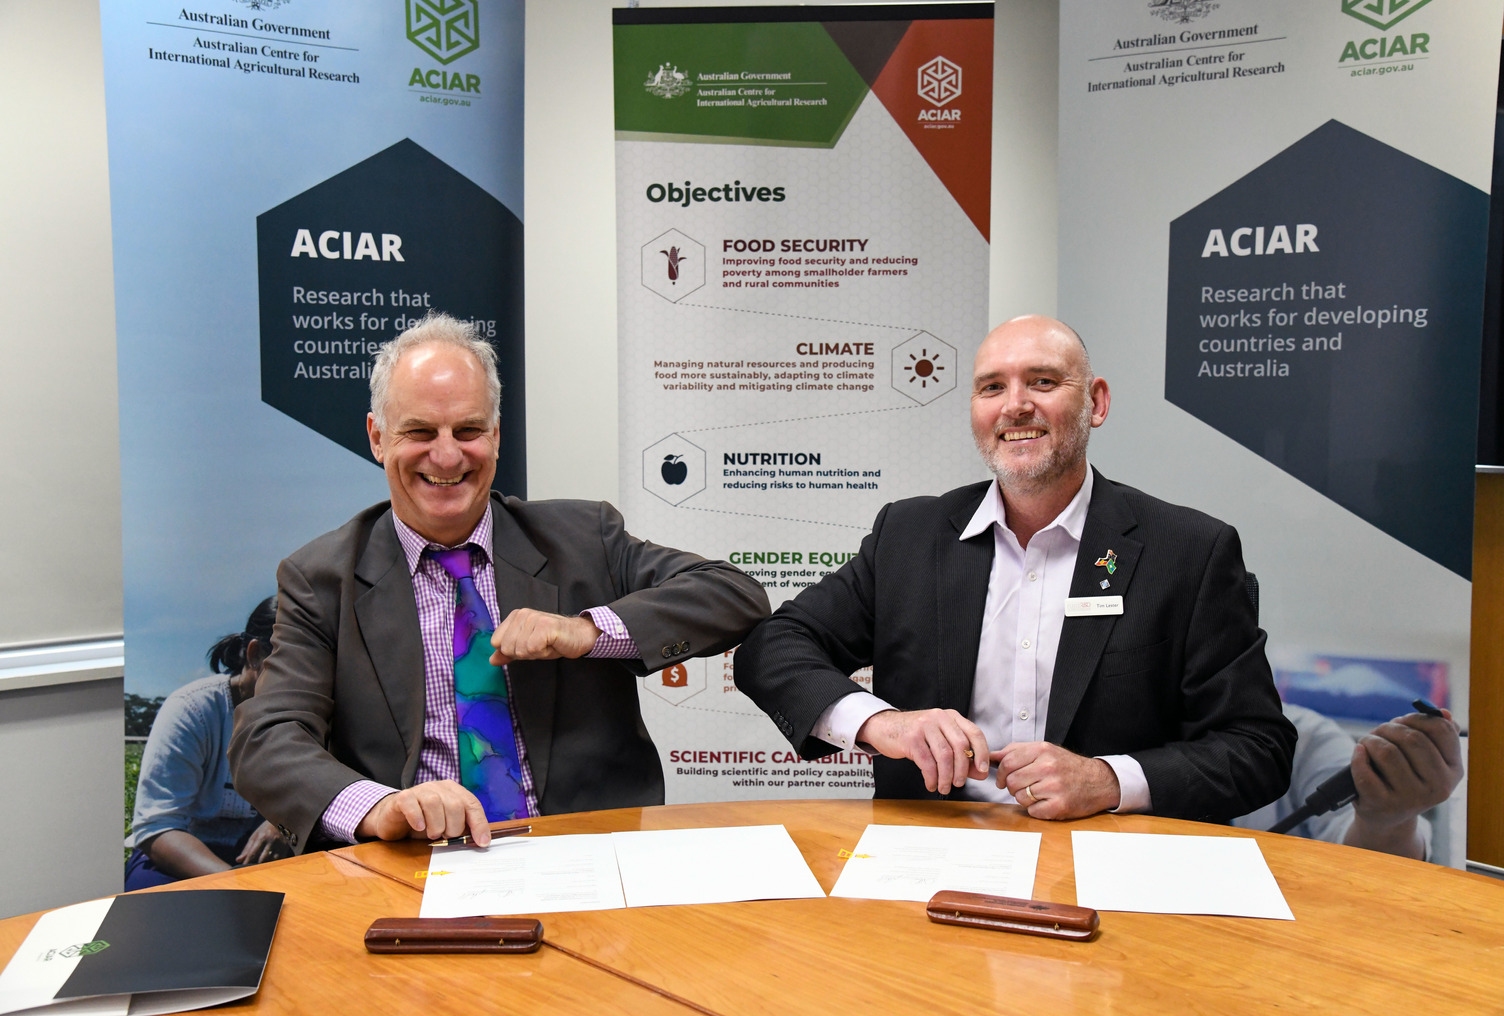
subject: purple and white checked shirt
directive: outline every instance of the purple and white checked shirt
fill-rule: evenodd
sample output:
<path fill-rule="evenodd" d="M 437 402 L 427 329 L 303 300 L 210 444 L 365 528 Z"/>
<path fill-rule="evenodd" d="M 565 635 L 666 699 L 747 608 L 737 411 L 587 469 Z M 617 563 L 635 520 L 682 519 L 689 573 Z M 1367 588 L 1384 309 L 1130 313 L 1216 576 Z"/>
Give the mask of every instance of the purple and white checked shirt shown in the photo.
<path fill-rule="evenodd" d="M 453 629 L 457 582 L 425 550 L 429 548 L 446 549 L 427 540 L 393 515 L 397 534 L 406 558 L 414 589 L 424 653 L 425 677 L 425 721 L 415 782 L 460 778 L 453 670 Z M 331 838 L 353 844 L 357 826 L 375 804 L 397 790 L 366 779 L 349 785 L 334 798 L 321 817 L 322 832 Z M 501 621 L 489 551 L 492 543 L 492 509 L 490 504 L 470 537 L 460 545 L 470 548 L 475 584 L 495 622 Z M 638 646 L 618 616 L 610 608 L 602 606 L 582 611 L 603 632 L 587 656 L 591 658 L 625 659 L 641 655 Z M 529 816 L 539 815 L 538 801 L 525 745 L 513 705 L 513 725 Z"/>

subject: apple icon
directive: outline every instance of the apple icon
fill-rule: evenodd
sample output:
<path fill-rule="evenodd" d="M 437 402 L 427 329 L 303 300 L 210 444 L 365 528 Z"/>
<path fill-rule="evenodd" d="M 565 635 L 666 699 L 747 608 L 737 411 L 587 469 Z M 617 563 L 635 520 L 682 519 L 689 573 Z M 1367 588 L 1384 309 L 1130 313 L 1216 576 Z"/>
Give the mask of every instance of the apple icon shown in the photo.
<path fill-rule="evenodd" d="M 670 454 L 664 457 L 664 461 L 661 467 L 661 474 L 664 481 L 671 485 L 680 485 L 686 480 L 688 473 L 688 467 L 679 455 Z"/>

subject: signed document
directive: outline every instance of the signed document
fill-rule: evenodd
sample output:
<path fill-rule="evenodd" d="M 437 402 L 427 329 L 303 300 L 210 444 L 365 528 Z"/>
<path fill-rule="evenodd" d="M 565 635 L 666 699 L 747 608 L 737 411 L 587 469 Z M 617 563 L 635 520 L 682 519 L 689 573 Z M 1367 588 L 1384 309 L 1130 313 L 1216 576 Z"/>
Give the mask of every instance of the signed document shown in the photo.
<path fill-rule="evenodd" d="M 620 909 L 625 905 L 610 834 L 531 836 L 497 839 L 487 848 L 459 845 L 432 849 L 419 916 L 425 919 L 490 915 L 503 916 L 589 910 Z"/>
<path fill-rule="evenodd" d="M 700 904 L 765 899 L 821 897 L 825 894 L 783 825 L 519 837 L 495 840 L 488 848 L 460 845 L 432 849 L 420 913 L 422 917 L 504 916 L 680 904 Z"/>

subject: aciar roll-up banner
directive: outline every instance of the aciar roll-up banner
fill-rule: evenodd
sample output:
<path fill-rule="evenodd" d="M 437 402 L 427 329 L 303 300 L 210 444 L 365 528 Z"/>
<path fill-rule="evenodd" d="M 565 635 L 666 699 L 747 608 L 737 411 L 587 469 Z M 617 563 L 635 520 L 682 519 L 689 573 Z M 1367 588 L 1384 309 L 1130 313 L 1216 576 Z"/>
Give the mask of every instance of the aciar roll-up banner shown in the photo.
<path fill-rule="evenodd" d="M 942 491 L 982 475 L 967 429 L 970 362 L 987 326 L 993 5 L 987 4 L 614 10 L 621 500 L 634 533 L 736 563 L 763 582 L 775 606 L 852 557 L 882 505 L 897 498 Z M 803 764 L 769 720 L 733 687 L 730 653 L 665 669 L 641 681 L 645 718 L 664 759 L 669 801 L 871 795 L 871 758 L 855 751 Z"/>
<path fill-rule="evenodd" d="M 1410 709 L 1417 696 L 1450 708 L 1466 727 L 1474 461 L 1484 265 L 1501 4 L 1495 0 L 1139 0 L 1111 4 L 1066 0 L 1061 7 L 1060 106 L 1060 309 L 1086 338 L 1096 370 L 1113 386 L 1112 416 L 1092 440 L 1092 459 L 1112 477 L 1224 518 L 1240 529 L 1247 566 L 1257 575 L 1271 661 L 1284 700 L 1330 716 L 1355 735 Z M 1465 791 L 1433 815 L 1433 859 L 1462 862 Z"/>
<path fill-rule="evenodd" d="M 274 592 L 278 560 L 388 494 L 364 432 L 370 369 L 376 347 L 434 308 L 474 322 L 499 350 L 504 389 L 499 488 L 522 495 L 525 483 L 521 261 L 523 3 L 519 0 L 396 0 L 376 5 L 314 0 L 207 0 L 201 3 L 105 0 L 102 7 L 119 354 L 127 691 L 151 700 L 207 673 L 204 653 L 222 633 L 241 630 L 253 606 Z"/>

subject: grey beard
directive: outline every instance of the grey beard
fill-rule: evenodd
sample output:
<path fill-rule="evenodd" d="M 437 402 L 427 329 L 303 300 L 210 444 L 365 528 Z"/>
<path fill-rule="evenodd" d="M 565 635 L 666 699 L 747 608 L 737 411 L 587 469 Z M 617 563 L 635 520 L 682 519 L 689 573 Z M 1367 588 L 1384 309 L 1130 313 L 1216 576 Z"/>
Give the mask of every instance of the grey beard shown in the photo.
<path fill-rule="evenodd" d="M 1020 468 L 1008 464 L 1002 446 L 995 442 L 984 447 L 978 442 L 978 449 L 986 465 L 995 476 L 1004 490 L 1030 495 L 1042 491 L 1067 474 L 1084 459 L 1091 428 L 1092 402 L 1086 399 L 1081 411 L 1065 430 L 1054 432 L 1060 440 L 1049 456 L 1029 466 Z M 1009 423 L 1009 426 L 1024 426 L 1026 423 Z"/>

